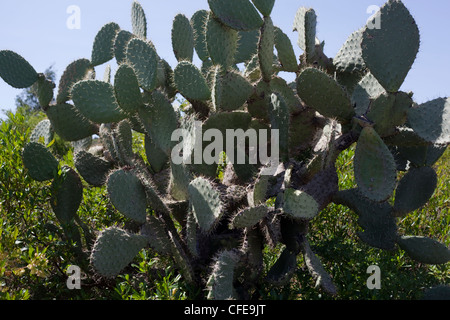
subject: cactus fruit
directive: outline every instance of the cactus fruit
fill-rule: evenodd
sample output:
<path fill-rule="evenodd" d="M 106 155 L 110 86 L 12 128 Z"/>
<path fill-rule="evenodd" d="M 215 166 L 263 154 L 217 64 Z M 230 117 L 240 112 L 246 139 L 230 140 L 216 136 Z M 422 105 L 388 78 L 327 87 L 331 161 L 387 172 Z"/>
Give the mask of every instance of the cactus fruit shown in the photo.
<path fill-rule="evenodd" d="M 55 85 L 34 69 L 23 57 L 11 51 L 0 51 L 0 77 L 15 88 L 34 87 L 47 118 L 37 125 L 23 151 L 24 164 L 30 177 L 52 185 L 51 207 L 61 226 L 60 235 L 75 245 L 77 256 L 87 262 L 83 254 L 88 251 L 93 269 L 102 276 L 114 277 L 129 265 L 140 250 L 150 248 L 159 254 L 170 257 L 187 283 L 210 299 L 253 299 L 261 289 L 288 285 L 302 262 L 319 288 L 331 296 L 337 293 L 333 280 L 308 242 L 309 234 L 315 232 L 312 221 L 321 219 L 320 213 L 331 203 L 346 206 L 357 214 L 358 238 L 369 246 L 385 250 L 402 249 L 413 259 L 423 263 L 440 264 L 449 262 L 449 249 L 432 239 L 402 235 L 396 220 L 423 206 L 432 197 L 437 185 L 437 174 L 432 167 L 450 144 L 449 98 L 439 98 L 417 106 L 411 93 L 399 91 L 416 57 L 420 42 L 417 24 L 400 0 L 388 0 L 375 17 L 381 19 L 382 29 L 375 29 L 369 24 L 350 35 L 333 60 L 324 55 L 324 43 L 316 39 L 317 15 L 313 8 L 300 8 L 294 16 L 294 31 L 298 32 L 298 44 L 303 53 L 298 59 L 288 36 L 277 26 L 271 16 L 275 0 L 207 0 L 209 10 L 197 10 L 191 18 L 179 13 L 173 21 L 171 42 L 177 65 L 172 68 L 148 37 L 144 8 L 136 0 L 132 3 L 130 32 L 112 22 L 105 25 L 96 35 L 90 59 L 76 59 L 65 69 L 55 96 Z M 95 233 L 76 214 L 83 198 L 83 182 L 106 189 L 108 202 L 124 216 L 125 227 L 113 226 L 99 233 L 94 244 L 90 237 Z M 339 191 L 338 156 L 354 144 L 356 149 L 352 161 L 357 188 Z M 56 136 L 73 143 L 75 170 L 61 165 L 46 147 Z M 134 131 L 145 137 L 145 156 L 134 151 Z M 268 266 L 265 247 L 275 248 L 283 245 L 283 252 Z M 95 79 L 97 66 L 111 62 L 100 80 Z M 296 79 L 290 83 L 283 79 L 281 72 L 291 72 Z M 176 103 L 181 97 L 187 101 L 180 106 Z M 172 138 L 179 130 L 183 133 L 180 137 Z M 202 65 L 196 65 L 196 54 Z"/>

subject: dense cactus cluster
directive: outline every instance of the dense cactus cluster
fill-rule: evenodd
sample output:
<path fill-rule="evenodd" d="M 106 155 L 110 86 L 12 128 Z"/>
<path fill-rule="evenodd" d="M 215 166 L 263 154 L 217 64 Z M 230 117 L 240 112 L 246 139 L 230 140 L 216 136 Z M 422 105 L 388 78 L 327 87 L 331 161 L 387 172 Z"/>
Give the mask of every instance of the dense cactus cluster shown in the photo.
<path fill-rule="evenodd" d="M 138 1 L 132 4 L 132 31 L 123 30 L 115 23 L 108 23 L 96 34 L 91 59 L 79 59 L 68 65 L 57 88 L 18 54 L 7 50 L 0 51 L 0 76 L 13 87 L 25 88 L 35 84 L 40 102 L 48 118 L 38 125 L 22 155 L 30 176 L 39 181 L 53 181 L 51 206 L 67 237 L 79 244 L 79 254 L 89 260 L 93 270 L 106 278 L 119 274 L 143 248 L 150 247 L 158 253 L 172 257 L 179 271 L 188 283 L 207 290 L 207 297 L 213 299 L 250 298 L 259 286 L 284 286 L 297 269 L 297 256 L 303 255 L 306 266 L 321 288 L 330 294 L 336 294 L 336 287 L 308 242 L 309 225 L 331 203 L 348 206 L 358 214 L 361 240 L 373 247 L 388 250 L 402 249 L 413 258 L 424 263 L 441 264 L 450 261 L 450 251 L 446 246 L 428 238 L 399 234 L 395 220 L 425 205 L 436 189 L 437 177 L 432 165 L 441 157 L 450 141 L 450 98 L 441 98 L 419 105 L 413 101 L 413 94 L 399 91 L 416 57 L 420 44 L 418 27 L 406 7 L 398 0 L 389 0 L 374 17 L 382 22 L 381 28 L 364 27 L 351 35 L 333 60 L 324 54 L 324 43 L 316 38 L 316 15 L 313 9 L 301 7 L 294 15 L 294 28 L 303 54 L 297 58 L 288 36 L 273 23 L 271 15 L 275 0 L 208 0 L 210 10 L 198 10 L 190 19 L 181 13 L 173 20 L 172 45 L 178 64 L 173 68 L 160 56 L 147 34 L 147 23 L 144 11 Z M 269 163 L 237 162 L 238 155 L 249 157 L 248 147 L 228 152 L 223 178 L 217 177 L 218 165 L 224 154 L 216 151 L 214 163 L 190 161 L 196 147 L 205 152 L 209 145 L 204 142 L 194 143 L 209 129 L 217 129 L 227 139 L 226 130 L 278 129 L 279 166 L 268 174 Z M 110 202 L 119 212 L 139 226 L 136 231 L 111 227 L 96 234 L 78 218 L 77 211 L 82 200 L 83 182 L 96 186 L 106 186 Z M 355 144 L 354 170 L 357 189 L 340 190 L 335 164 L 339 154 Z M 75 168 L 62 167 L 46 147 L 54 134 L 74 144 Z M 264 272 L 263 248 L 282 244 L 284 250 L 268 272 Z M 183 128 L 183 164 L 172 162 L 173 151 L 179 142 L 172 139 L 173 131 Z M 132 151 L 132 131 L 145 134 L 146 160 Z M 113 80 L 109 66 L 103 80 L 96 79 L 95 68 L 114 59 L 118 64 Z M 287 84 L 279 72 L 294 73 L 296 81 Z M 182 110 L 174 103 L 179 94 L 189 103 Z M 201 67 L 194 64 L 194 53 L 201 60 Z"/>

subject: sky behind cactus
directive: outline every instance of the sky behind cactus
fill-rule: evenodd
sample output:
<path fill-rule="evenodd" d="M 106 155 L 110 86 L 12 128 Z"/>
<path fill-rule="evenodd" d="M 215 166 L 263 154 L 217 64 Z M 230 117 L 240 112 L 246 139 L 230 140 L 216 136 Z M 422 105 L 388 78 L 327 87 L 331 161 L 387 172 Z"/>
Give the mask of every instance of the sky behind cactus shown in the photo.
<path fill-rule="evenodd" d="M 59 79 L 68 64 L 79 58 L 90 58 L 93 43 L 96 33 L 108 22 L 117 22 L 122 29 L 131 31 L 130 13 L 132 0 L 107 1 L 103 0 L 39 0 L 0 1 L 0 50 L 8 49 L 17 52 L 29 61 L 39 73 L 52 65 Z M 450 97 L 450 85 L 447 77 L 450 72 L 450 41 L 447 41 L 450 28 L 450 0 L 402 0 L 416 20 L 421 32 L 421 48 L 415 63 L 402 88 L 403 91 L 413 91 L 416 102 L 421 103 L 439 97 Z M 279 27 L 290 37 L 297 55 L 302 54 L 297 45 L 297 33 L 292 32 L 293 20 L 298 7 L 305 6 L 314 8 L 318 16 L 318 37 L 325 42 L 325 53 L 333 58 L 349 35 L 354 31 L 364 26 L 371 13 L 367 13 L 369 6 L 382 6 L 385 0 L 277 0 L 272 16 L 275 25 Z M 184 13 L 189 19 L 198 9 L 208 9 L 207 0 L 139 0 L 146 12 L 148 24 L 148 37 L 155 45 L 160 56 L 167 60 L 172 67 L 176 67 L 176 60 L 171 47 L 171 31 L 173 18 L 179 13 Z M 0 78 L 0 110 L 15 110 L 15 97 L 22 91 L 11 88 Z M 80 29 L 69 29 L 66 24 L 73 12 L 66 12 L 70 6 L 77 6 L 80 10 Z M 289 81 L 294 80 L 292 75 L 281 74 Z M 103 68 L 99 66 L 97 70 L 100 77 L 103 73 Z"/>

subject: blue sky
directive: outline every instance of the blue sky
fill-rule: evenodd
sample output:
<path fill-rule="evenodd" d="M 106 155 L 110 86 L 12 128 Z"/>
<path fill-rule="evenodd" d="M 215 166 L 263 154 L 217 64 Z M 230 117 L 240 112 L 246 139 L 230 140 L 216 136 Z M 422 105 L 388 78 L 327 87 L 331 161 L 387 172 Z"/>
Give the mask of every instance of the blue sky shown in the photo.
<path fill-rule="evenodd" d="M 90 58 L 94 37 L 104 24 L 114 21 L 123 29 L 131 31 L 130 17 L 132 0 L 109 1 L 103 0 L 15 0 L 0 2 L 0 50 L 8 49 L 17 52 L 28 60 L 38 72 L 42 72 L 52 64 L 56 71 L 58 80 L 68 64 L 79 58 Z M 450 72 L 450 43 L 448 33 L 450 29 L 450 0 L 403 0 L 419 26 L 421 34 L 421 48 L 415 63 L 401 90 L 415 92 L 415 102 L 421 103 L 439 97 L 450 97 L 450 82 L 448 76 Z M 314 8 L 318 16 L 318 37 L 326 43 L 325 49 L 327 56 L 334 57 L 349 35 L 364 25 L 370 16 L 367 10 L 371 5 L 381 6 L 385 0 L 277 0 L 272 16 L 275 25 L 279 27 L 290 37 L 298 56 L 301 52 L 296 43 L 298 33 L 292 32 L 293 20 L 298 7 L 305 6 Z M 148 19 L 148 37 L 155 45 L 160 56 L 166 59 L 173 68 L 177 64 L 172 50 L 170 38 L 173 18 L 179 13 L 184 13 L 189 19 L 198 9 L 208 9 L 207 0 L 140 0 Z M 0 78 L 0 109 L 9 109 L 14 110 L 15 98 L 22 90 L 11 88 Z M 80 29 L 67 29 L 67 21 L 70 17 L 66 9 L 72 5 L 79 6 L 81 15 Z M 103 76 L 102 67 L 98 67 L 98 75 Z"/>

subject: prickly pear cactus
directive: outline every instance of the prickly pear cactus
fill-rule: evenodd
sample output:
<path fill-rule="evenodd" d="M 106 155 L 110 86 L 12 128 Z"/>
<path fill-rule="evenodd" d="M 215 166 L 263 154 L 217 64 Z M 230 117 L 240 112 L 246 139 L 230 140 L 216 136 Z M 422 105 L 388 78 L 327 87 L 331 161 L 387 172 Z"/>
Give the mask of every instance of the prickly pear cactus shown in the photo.
<path fill-rule="evenodd" d="M 187 283 L 207 290 L 207 297 L 216 299 L 249 298 L 258 286 L 284 286 L 296 271 L 298 255 L 303 255 L 306 266 L 319 287 L 331 294 L 336 294 L 336 288 L 320 260 L 312 251 L 307 240 L 310 221 L 321 218 L 320 213 L 330 203 L 345 205 L 359 214 L 360 240 L 371 246 L 387 250 L 401 248 L 414 259 L 424 263 L 441 264 L 450 261 L 449 248 L 431 239 L 399 234 L 395 220 L 426 204 L 436 188 L 436 173 L 432 167 L 450 143 L 450 98 L 441 98 L 419 105 L 414 102 L 412 94 L 399 91 L 416 57 L 420 43 L 418 25 L 400 0 L 389 0 L 376 15 L 383 22 L 381 30 L 365 26 L 351 35 L 333 60 L 324 54 L 324 43 L 316 39 L 317 16 L 313 9 L 303 7 L 292 14 L 302 56 L 296 57 L 288 36 L 272 22 L 271 15 L 275 0 L 208 0 L 209 10 L 199 10 L 190 18 L 180 14 L 174 18 L 171 42 L 178 65 L 170 66 L 147 36 L 147 21 L 142 5 L 132 2 L 132 31 L 123 30 L 115 23 L 106 24 L 95 38 L 90 59 L 79 59 L 69 65 L 62 76 L 58 91 L 19 54 L 6 50 L 0 52 L 0 76 L 12 87 L 25 88 L 37 83 L 39 99 L 48 118 L 38 125 L 23 153 L 25 166 L 32 177 L 39 181 L 53 181 L 52 207 L 69 239 L 82 245 L 81 234 L 85 235 L 89 259 L 94 270 L 107 278 L 120 273 L 141 249 L 151 247 L 159 253 L 170 256 Z M 93 233 L 76 216 L 82 197 L 82 180 L 93 186 L 106 186 L 110 202 L 121 213 L 140 227 L 133 231 L 113 226 L 90 238 Z M 356 144 L 354 171 L 357 188 L 339 191 L 335 164 L 338 154 Z M 55 134 L 74 144 L 75 168 L 61 167 L 44 145 Z M 253 156 L 245 141 L 251 140 L 250 129 L 258 133 L 257 146 L 271 147 L 276 169 L 270 170 L 272 163 Z M 286 248 L 269 271 L 264 273 L 263 247 L 281 244 Z M 146 159 L 132 152 L 132 131 L 145 134 Z M 95 68 L 115 59 L 119 67 L 112 78 L 109 67 L 103 79 L 96 79 Z M 226 152 L 227 165 L 222 179 L 217 176 L 219 160 L 224 158 L 222 152 Z M 231 149 L 224 147 L 240 135 L 228 136 L 229 131 L 241 133 L 243 140 Z M 296 80 L 289 84 L 278 75 L 281 71 L 294 73 Z M 177 95 L 189 102 L 181 111 L 175 103 Z M 183 149 L 173 134 L 182 129 Z M 221 137 L 222 144 L 207 144 L 214 138 Z M 200 58 L 201 65 L 194 65 L 194 53 Z M 267 205 L 268 199 L 275 199 L 275 206 Z M 406 173 L 398 180 L 398 172 Z"/>

